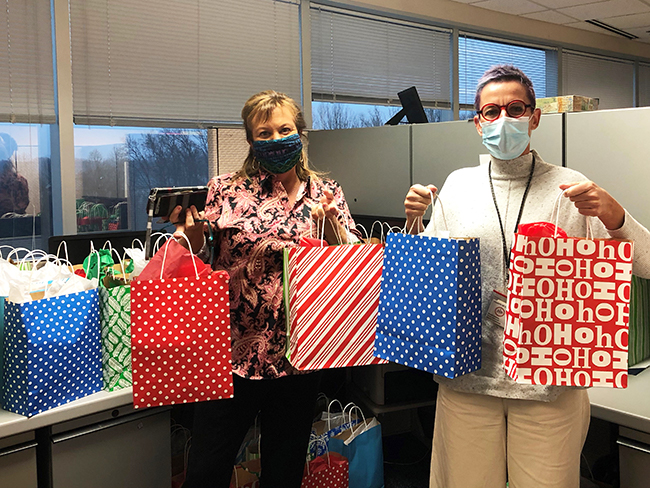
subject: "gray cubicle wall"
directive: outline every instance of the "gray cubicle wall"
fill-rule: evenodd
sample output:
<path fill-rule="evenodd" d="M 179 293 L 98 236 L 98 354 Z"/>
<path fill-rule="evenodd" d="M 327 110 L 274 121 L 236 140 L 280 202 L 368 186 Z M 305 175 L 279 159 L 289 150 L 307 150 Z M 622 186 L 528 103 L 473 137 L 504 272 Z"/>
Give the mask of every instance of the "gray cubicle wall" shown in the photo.
<path fill-rule="evenodd" d="M 309 131 L 309 158 L 316 168 L 329 172 L 329 176 L 339 182 L 343 188 L 352 214 L 400 218 L 404 217 L 404 198 L 411 184 L 416 183 L 427 184 L 431 183 L 441 187 L 449 174 L 455 169 L 479 164 L 479 155 L 487 152 L 471 120 L 450 122 L 322 131 Z M 562 165 L 562 114 L 543 116 L 539 128 L 533 132 L 532 145 L 546 161 Z"/>
<path fill-rule="evenodd" d="M 410 127 L 406 125 L 323 131 L 309 131 L 309 159 L 317 169 L 328 172 L 330 177 L 339 182 L 343 189 L 352 214 L 401 218 L 404 214 L 403 201 L 410 184 Z"/>
<path fill-rule="evenodd" d="M 413 155 L 413 183 L 434 184 L 440 188 L 449 174 L 458 168 L 479 165 L 479 155 L 487 153 L 477 132 L 473 121 L 456 121 L 443 123 L 412 125 L 413 135 L 412 141 Z M 539 151 L 544 160 L 555 164 L 562 165 L 562 114 L 547 114 L 542 116 L 539 127 L 532 133 L 531 147 Z"/>
<path fill-rule="evenodd" d="M 562 135 L 563 129 L 563 118 L 564 114 L 544 114 L 541 118 L 538 128 L 532 132 L 531 139 L 531 148 L 537 150 L 542 158 L 547 162 L 561 166 L 563 165 L 563 139 Z"/>
<path fill-rule="evenodd" d="M 486 152 L 472 120 L 448 122 L 412 125 L 413 135 L 413 182 L 425 185 L 433 184 L 441 188 L 448 175 L 455 170 L 463 167 L 479 165 L 479 154 Z"/>
<path fill-rule="evenodd" d="M 646 227 L 650 227 L 650 129 L 650 108 L 636 108 L 567 114 L 567 166 L 581 172 L 608 191 L 639 221 Z"/>

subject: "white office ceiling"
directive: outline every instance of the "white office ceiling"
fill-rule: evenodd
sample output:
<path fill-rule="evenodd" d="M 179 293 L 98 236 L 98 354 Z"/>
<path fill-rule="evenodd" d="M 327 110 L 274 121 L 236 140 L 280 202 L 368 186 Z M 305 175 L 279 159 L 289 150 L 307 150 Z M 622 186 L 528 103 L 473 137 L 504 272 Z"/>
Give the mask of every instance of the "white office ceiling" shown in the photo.
<path fill-rule="evenodd" d="M 650 0 L 452 0 L 457 2 L 532 19 L 611 35 L 620 38 L 620 34 L 615 33 L 587 22 L 591 20 L 598 21 L 637 37 L 636 41 L 650 43 Z"/>

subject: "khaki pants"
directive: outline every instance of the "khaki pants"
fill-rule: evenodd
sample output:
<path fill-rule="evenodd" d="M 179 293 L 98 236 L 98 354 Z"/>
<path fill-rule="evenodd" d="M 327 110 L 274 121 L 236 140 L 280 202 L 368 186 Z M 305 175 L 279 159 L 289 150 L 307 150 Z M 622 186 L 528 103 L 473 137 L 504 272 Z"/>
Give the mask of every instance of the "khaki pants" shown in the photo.
<path fill-rule="evenodd" d="M 456 392 L 440 384 L 438 395 L 434 431 L 430 488 L 504 488 L 509 480 L 509 488 L 579 488 L 581 450 L 587 434 L 590 417 L 590 405 L 586 390 L 568 389 L 552 402 L 505 399 L 476 394 Z"/>

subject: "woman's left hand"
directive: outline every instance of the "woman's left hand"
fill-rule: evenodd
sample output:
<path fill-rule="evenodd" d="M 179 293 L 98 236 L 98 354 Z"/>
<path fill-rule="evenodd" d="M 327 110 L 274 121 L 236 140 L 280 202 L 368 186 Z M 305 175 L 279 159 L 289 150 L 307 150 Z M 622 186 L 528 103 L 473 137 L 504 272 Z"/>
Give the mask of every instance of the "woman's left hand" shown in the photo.
<path fill-rule="evenodd" d="M 625 219 L 625 210 L 608 192 L 591 181 L 559 185 L 561 190 L 566 190 L 564 195 L 572 201 L 582 215 L 598 217 L 608 230 L 616 230 L 623 226 Z"/>
<path fill-rule="evenodd" d="M 321 229 L 325 219 L 325 239 L 330 245 L 347 243 L 347 232 L 341 225 L 338 220 L 338 216 L 339 212 L 332 192 L 324 189 L 324 195 L 320 200 L 318 204 L 312 208 L 311 216 L 315 223 L 317 229 Z M 317 237 L 320 238 L 320 231 Z"/>

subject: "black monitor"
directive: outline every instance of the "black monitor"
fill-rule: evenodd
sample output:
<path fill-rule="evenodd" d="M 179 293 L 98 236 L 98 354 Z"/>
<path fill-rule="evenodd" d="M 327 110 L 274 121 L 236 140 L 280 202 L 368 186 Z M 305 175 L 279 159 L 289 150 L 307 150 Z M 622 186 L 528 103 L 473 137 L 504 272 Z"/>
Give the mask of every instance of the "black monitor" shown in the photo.
<path fill-rule="evenodd" d="M 387 121 L 385 125 L 398 125 L 405 115 L 410 124 L 421 123 L 427 123 L 428 120 L 416 88 L 415 85 L 398 93 L 401 104 L 403 108 Z"/>

